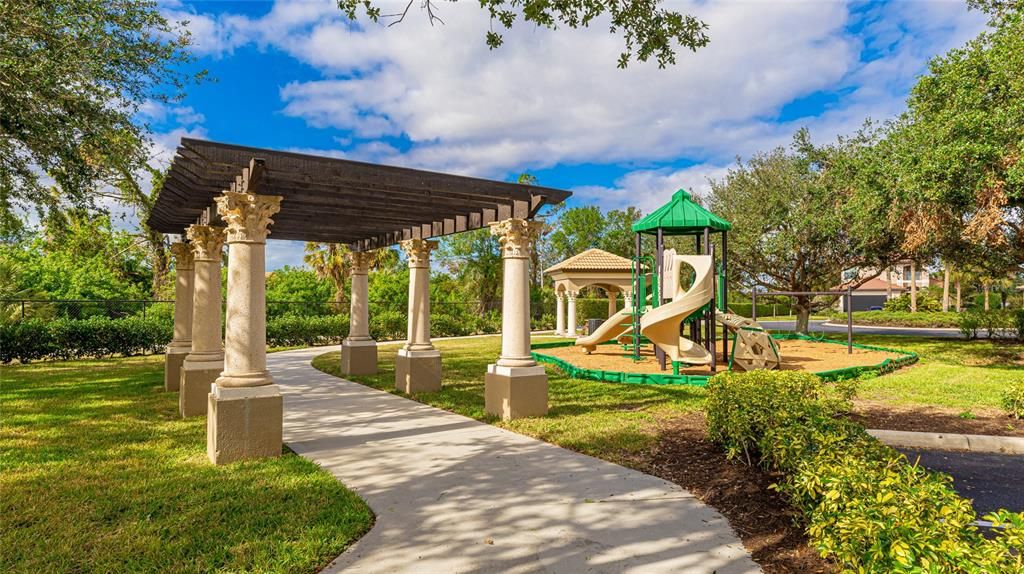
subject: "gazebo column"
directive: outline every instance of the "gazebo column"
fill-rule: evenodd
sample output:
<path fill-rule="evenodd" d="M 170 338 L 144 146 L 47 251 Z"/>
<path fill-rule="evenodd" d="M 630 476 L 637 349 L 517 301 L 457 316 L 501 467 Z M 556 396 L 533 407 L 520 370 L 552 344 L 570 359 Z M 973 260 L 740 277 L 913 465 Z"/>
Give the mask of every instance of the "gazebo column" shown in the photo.
<path fill-rule="evenodd" d="M 490 224 L 492 233 L 498 236 L 501 245 L 503 262 L 502 339 L 501 355 L 495 364 L 489 365 L 485 377 L 485 409 L 487 413 L 501 417 L 505 420 L 546 414 L 548 409 L 548 381 L 544 368 L 536 363 L 531 356 L 530 339 L 529 263 L 532 244 L 540 228 L 540 223 L 519 219 L 509 219 Z M 570 318 L 574 317 L 573 299 L 570 299 Z"/>
<path fill-rule="evenodd" d="M 349 256 L 351 273 L 351 299 L 349 334 L 342 342 L 341 365 L 343 375 L 371 375 L 377 373 L 377 343 L 369 334 L 368 303 L 368 277 L 369 267 L 373 259 L 373 252 L 351 252 Z"/>
<path fill-rule="evenodd" d="M 438 242 L 419 239 L 412 239 L 400 242 L 401 247 L 407 256 L 410 274 L 409 282 L 407 343 L 397 352 L 395 367 L 395 381 L 396 389 L 405 393 L 413 393 L 437 391 L 441 389 L 441 354 L 430 342 L 429 253 L 438 246 Z"/>
<path fill-rule="evenodd" d="M 631 309 L 633 305 L 633 296 L 632 291 L 623 291 L 624 305 L 624 309 Z"/>
<path fill-rule="evenodd" d="M 609 318 L 616 314 L 617 310 L 617 304 L 618 290 L 608 290 L 606 291 L 608 298 L 608 316 Z"/>
<path fill-rule="evenodd" d="M 565 301 L 565 293 L 560 291 L 556 292 L 556 324 L 555 335 L 560 336 L 564 336 L 566 332 Z"/>
<path fill-rule="evenodd" d="M 266 356 L 265 244 L 271 217 L 280 210 L 281 197 L 235 192 L 226 192 L 216 199 L 218 212 L 228 225 L 227 241 L 229 248 L 224 368 L 208 395 L 207 452 L 209 459 L 216 464 L 224 464 L 247 458 L 275 457 L 281 455 L 282 441 L 283 405 L 282 397 L 267 369 Z"/>
<path fill-rule="evenodd" d="M 174 257 L 176 277 L 175 294 L 173 337 L 166 350 L 165 361 L 165 391 L 176 392 L 180 389 L 182 365 L 186 356 L 190 353 L 192 345 L 193 300 L 194 280 L 194 258 L 192 249 L 187 243 L 179 242 L 171 245 L 170 250 Z"/>
<path fill-rule="evenodd" d="M 194 258 L 194 279 L 191 351 L 183 362 L 179 395 L 179 409 L 182 417 L 201 416 L 207 413 L 207 396 L 211 385 L 223 369 L 224 358 L 221 340 L 221 255 L 225 234 L 225 228 L 201 225 L 191 225 L 186 232 L 192 246 Z"/>
<path fill-rule="evenodd" d="M 565 333 L 566 337 L 577 337 L 576 299 L 579 292 L 573 291 L 567 291 L 568 303 L 568 324 Z"/>

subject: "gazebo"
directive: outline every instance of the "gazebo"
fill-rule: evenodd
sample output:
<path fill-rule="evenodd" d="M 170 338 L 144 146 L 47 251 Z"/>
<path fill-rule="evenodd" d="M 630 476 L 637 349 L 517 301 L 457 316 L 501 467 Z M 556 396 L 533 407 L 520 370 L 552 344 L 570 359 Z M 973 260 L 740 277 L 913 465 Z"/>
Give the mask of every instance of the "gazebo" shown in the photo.
<path fill-rule="evenodd" d="M 611 317 L 616 311 L 618 293 L 623 293 L 626 307 L 631 306 L 633 287 L 633 261 L 597 248 L 591 248 L 552 266 L 543 272 L 553 280 L 556 299 L 556 335 L 571 337 L 577 336 L 576 298 L 584 287 L 595 286 L 602 288 L 608 294 L 608 312 Z M 568 326 L 566 322 L 566 299 L 568 303 Z"/>
<path fill-rule="evenodd" d="M 347 374 L 371 374 L 377 370 L 377 347 L 369 332 L 367 281 L 370 250 L 398 244 L 406 254 L 410 271 L 407 340 L 396 356 L 396 388 L 407 393 L 441 389 L 441 354 L 430 341 L 429 256 L 438 243 L 431 238 L 487 227 L 501 242 L 503 261 L 502 353 L 485 373 L 486 412 L 508 419 L 547 413 L 547 377 L 530 355 L 529 262 L 539 224 L 531 220 L 544 205 L 559 204 L 572 194 L 562 190 L 183 138 L 147 221 L 154 230 L 188 238 L 171 246 L 177 271 L 174 335 L 166 356 L 165 389 L 178 392 L 181 416 L 207 415 L 207 452 L 211 461 L 219 465 L 243 458 L 278 456 L 282 449 L 283 400 L 266 366 L 265 242 L 270 234 L 274 239 L 345 243 L 352 249 L 350 330 L 342 345 L 342 371 Z M 224 338 L 221 343 L 220 269 L 223 244 L 228 244 L 228 274 Z"/>

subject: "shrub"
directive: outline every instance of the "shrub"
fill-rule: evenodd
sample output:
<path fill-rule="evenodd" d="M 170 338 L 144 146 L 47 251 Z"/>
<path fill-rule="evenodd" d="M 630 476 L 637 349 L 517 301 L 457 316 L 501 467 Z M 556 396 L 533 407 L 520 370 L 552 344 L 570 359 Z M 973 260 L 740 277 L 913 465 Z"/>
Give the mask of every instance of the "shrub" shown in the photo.
<path fill-rule="evenodd" d="M 99 316 L 94 316 L 87 319 L 60 319 L 46 322 L 32 319 L 0 327 L 0 362 L 8 363 L 14 360 L 25 362 L 42 359 L 71 359 L 117 355 L 127 356 L 144 353 L 157 352 L 165 347 L 172 337 L 173 327 L 171 323 L 159 317 L 150 318 L 134 317 L 115 319 Z"/>
<path fill-rule="evenodd" d="M 979 312 L 972 310 L 967 310 L 960 314 L 959 325 L 960 332 L 968 339 L 973 339 L 977 338 L 979 328 L 981 327 L 981 318 Z"/>
<path fill-rule="evenodd" d="M 1014 337 L 1019 341 L 1024 341 L 1024 309 L 1019 309 L 1014 312 L 1013 317 L 1013 325 Z"/>
<path fill-rule="evenodd" d="M 1009 383 L 1003 391 L 1002 396 L 1002 405 L 1009 415 L 1017 419 L 1024 418 L 1024 377 Z"/>
<path fill-rule="evenodd" d="M 53 354 L 53 345 L 49 330 L 47 326 L 49 322 L 38 319 L 29 319 L 20 322 L 0 323 L 0 363 L 7 364 L 15 360 L 25 363 L 45 358 Z"/>
<path fill-rule="evenodd" d="M 370 331 L 372 336 L 377 340 L 383 341 L 390 340 L 400 340 L 405 339 L 407 332 L 407 318 L 405 313 L 391 310 L 384 310 L 370 316 Z"/>
<path fill-rule="evenodd" d="M 917 312 L 941 312 L 942 304 L 938 298 L 934 297 L 922 289 L 917 295 Z M 908 292 L 899 296 L 889 299 L 883 304 L 883 310 L 891 312 L 909 312 L 911 308 L 911 298 Z"/>
<path fill-rule="evenodd" d="M 828 385 L 812 374 L 781 371 L 718 374 L 709 382 L 707 403 L 709 435 L 724 445 L 730 457 L 743 455 L 782 475 L 777 487 L 803 514 L 811 540 L 820 552 L 853 572 L 1019 572 L 1024 541 L 1024 515 L 1004 511 L 984 517 L 1004 527 L 989 541 L 974 526 L 975 515 L 970 503 L 953 492 L 949 477 L 908 464 L 904 456 L 876 441 L 858 424 L 839 416 L 847 407 L 853 388 Z"/>
<path fill-rule="evenodd" d="M 458 336 L 462 336 L 471 334 L 473 330 L 473 322 L 469 320 L 469 317 L 458 317 L 447 314 L 433 314 L 431 317 L 431 328 L 432 336 L 439 337 Z"/>
<path fill-rule="evenodd" d="M 343 315 L 323 316 L 286 315 L 270 319 L 267 323 L 267 344 L 272 347 L 309 346 L 314 346 L 338 343 L 347 335 L 349 323 L 348 317 Z"/>
<path fill-rule="evenodd" d="M 957 328 L 962 314 L 954 312 L 922 312 L 912 313 L 908 311 L 854 311 L 853 316 L 853 323 L 859 325 L 875 325 L 932 328 Z M 846 323 L 846 313 L 832 312 L 830 316 L 834 321 Z"/>

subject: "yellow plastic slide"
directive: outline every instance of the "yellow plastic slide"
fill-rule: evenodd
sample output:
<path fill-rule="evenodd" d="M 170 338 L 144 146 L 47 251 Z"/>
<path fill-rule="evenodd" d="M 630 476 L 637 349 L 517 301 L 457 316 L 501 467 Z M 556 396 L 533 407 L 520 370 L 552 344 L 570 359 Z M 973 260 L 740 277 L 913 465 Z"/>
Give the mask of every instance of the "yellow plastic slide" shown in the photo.
<path fill-rule="evenodd" d="M 679 255 L 673 250 L 669 250 L 664 253 L 664 292 L 673 294 L 671 302 L 650 310 L 641 317 L 641 334 L 665 352 L 671 361 L 697 365 L 710 364 L 712 357 L 711 353 L 691 340 L 681 336 L 681 325 L 689 316 L 703 307 L 712 300 L 713 290 L 712 257 L 705 255 Z M 684 263 L 696 270 L 695 279 L 691 287 L 684 291 L 680 284 L 680 276 Z"/>
<path fill-rule="evenodd" d="M 584 353 L 589 354 L 595 350 L 597 345 L 607 341 L 615 339 L 632 331 L 632 314 L 630 308 L 626 308 L 617 312 L 600 325 L 594 332 L 588 336 L 577 338 L 575 345 L 583 347 Z"/>

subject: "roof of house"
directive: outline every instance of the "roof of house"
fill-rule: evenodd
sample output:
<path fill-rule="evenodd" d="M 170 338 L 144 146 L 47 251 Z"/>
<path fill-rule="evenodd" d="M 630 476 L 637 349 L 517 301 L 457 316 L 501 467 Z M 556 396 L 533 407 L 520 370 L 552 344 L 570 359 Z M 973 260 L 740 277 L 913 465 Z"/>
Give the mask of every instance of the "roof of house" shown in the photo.
<path fill-rule="evenodd" d="M 707 228 L 719 231 L 727 231 L 732 228 L 730 223 L 707 210 L 694 201 L 689 193 L 682 189 L 678 189 L 673 195 L 670 201 L 639 221 L 632 225 L 632 230 L 638 233 L 653 234 L 660 228 L 665 235 L 687 235 L 701 233 Z"/>
<path fill-rule="evenodd" d="M 591 248 L 569 258 L 546 269 L 545 274 L 557 271 L 630 271 L 633 267 L 633 261 L 624 257 L 619 256 L 600 249 Z"/>

